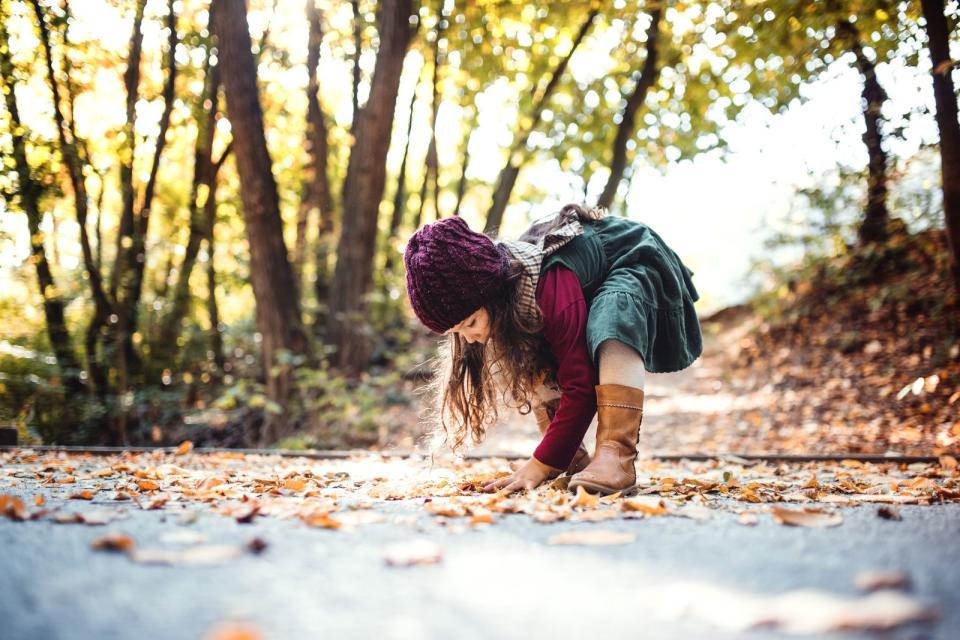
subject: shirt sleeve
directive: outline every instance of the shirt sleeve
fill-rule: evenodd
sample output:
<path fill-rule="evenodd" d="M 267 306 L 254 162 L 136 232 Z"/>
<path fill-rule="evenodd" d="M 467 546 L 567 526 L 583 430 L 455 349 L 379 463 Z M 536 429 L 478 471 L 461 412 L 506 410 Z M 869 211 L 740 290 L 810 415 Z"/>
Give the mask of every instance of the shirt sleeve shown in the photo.
<path fill-rule="evenodd" d="M 561 390 L 560 404 L 534 455 L 540 462 L 559 469 L 566 469 L 572 460 L 596 412 L 595 386 L 598 382 L 597 374 L 589 356 L 586 341 L 587 307 L 579 281 L 575 273 L 565 266 L 558 265 L 548 269 L 539 279 L 536 296 L 544 321 L 544 336 L 552 351 L 557 363 L 557 377 Z"/>

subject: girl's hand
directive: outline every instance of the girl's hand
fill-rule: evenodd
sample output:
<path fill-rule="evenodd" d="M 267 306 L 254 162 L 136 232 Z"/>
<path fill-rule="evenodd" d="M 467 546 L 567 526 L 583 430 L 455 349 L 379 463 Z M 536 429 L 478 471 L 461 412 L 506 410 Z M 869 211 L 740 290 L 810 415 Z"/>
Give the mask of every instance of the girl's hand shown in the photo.
<path fill-rule="evenodd" d="M 486 493 L 504 489 L 508 493 L 524 489 L 529 490 L 534 489 L 546 480 L 557 476 L 563 471 L 542 463 L 533 456 L 527 462 L 512 474 L 496 480 L 485 485 L 483 489 Z"/>

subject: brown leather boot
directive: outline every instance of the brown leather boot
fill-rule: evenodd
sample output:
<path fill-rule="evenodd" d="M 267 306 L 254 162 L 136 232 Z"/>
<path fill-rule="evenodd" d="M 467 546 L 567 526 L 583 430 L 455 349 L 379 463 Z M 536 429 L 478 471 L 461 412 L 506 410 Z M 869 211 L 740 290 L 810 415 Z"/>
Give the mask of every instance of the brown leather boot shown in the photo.
<path fill-rule="evenodd" d="M 597 446 L 593 459 L 585 469 L 572 477 L 568 486 L 570 490 L 576 491 L 579 486 L 590 492 L 605 495 L 620 491 L 627 495 L 636 491 L 636 477 L 635 464 L 640 427 L 642 420 L 644 391 L 639 388 L 615 384 L 596 385 L 597 409 L 598 413 Z"/>
<path fill-rule="evenodd" d="M 541 434 L 543 434 L 549 426 L 559 406 L 559 398 L 546 403 L 535 402 L 533 412 L 536 418 L 538 427 Z M 586 468 L 590 461 L 590 457 L 582 442 L 565 472 L 571 476 Z"/>

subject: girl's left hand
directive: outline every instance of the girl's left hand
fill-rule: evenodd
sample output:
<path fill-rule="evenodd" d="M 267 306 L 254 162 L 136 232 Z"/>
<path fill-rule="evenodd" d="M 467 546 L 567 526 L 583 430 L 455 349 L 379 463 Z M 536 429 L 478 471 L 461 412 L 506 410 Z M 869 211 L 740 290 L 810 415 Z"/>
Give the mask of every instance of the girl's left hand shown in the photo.
<path fill-rule="evenodd" d="M 483 489 L 486 493 L 504 489 L 508 493 L 524 489 L 529 490 L 534 489 L 546 480 L 557 476 L 563 471 L 540 462 L 535 457 L 531 457 L 527 462 L 512 474 L 496 480 L 485 485 Z"/>

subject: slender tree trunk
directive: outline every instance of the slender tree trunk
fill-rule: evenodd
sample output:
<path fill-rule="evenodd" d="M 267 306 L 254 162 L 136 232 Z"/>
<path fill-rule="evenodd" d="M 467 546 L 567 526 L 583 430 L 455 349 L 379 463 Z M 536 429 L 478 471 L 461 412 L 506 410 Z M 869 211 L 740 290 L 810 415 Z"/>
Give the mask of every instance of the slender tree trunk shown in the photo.
<path fill-rule="evenodd" d="M 178 339 L 181 333 L 183 321 L 187 316 L 191 298 L 190 280 L 202 242 L 206 235 L 205 204 L 213 196 L 215 164 L 212 157 L 212 150 L 218 112 L 218 99 L 220 84 L 220 74 L 218 65 L 210 61 L 210 49 L 208 46 L 204 89 L 200 95 L 198 114 L 198 130 L 195 144 L 193 178 L 191 183 L 189 235 L 173 292 L 171 307 L 163 318 L 152 353 L 155 373 L 165 368 L 173 366 L 179 352 Z M 203 108 L 208 100 L 209 108 Z"/>
<path fill-rule="evenodd" d="M 101 331 L 107 324 L 113 308 L 112 300 L 108 296 L 98 265 L 94 257 L 87 229 L 88 207 L 88 196 L 84 179 L 84 161 L 79 150 L 80 145 L 76 136 L 72 120 L 67 120 L 61 107 L 60 86 L 53 69 L 53 53 L 45 11 L 37 0 L 30 0 L 37 22 L 43 53 L 47 80 L 52 96 L 52 105 L 61 155 L 66 166 L 69 180 L 73 193 L 84 266 L 94 305 L 94 312 L 85 334 L 85 358 L 87 370 L 97 395 L 101 400 L 105 399 L 110 388 L 106 373 L 100 363 L 97 347 Z"/>
<path fill-rule="evenodd" d="M 219 49 L 228 115 L 232 126 L 233 142 L 250 253 L 250 276 L 256 301 L 257 327 L 262 337 L 263 359 L 268 397 L 283 407 L 290 396 L 292 375 L 288 367 L 275 368 L 277 351 L 285 350 L 294 355 L 309 355 L 309 348 L 301 323 L 296 284 L 284 242 L 277 190 L 265 137 L 262 113 L 256 83 L 256 71 L 244 3 L 237 0 L 214 0 L 211 18 Z M 261 435 L 261 442 L 267 442 L 284 434 L 288 425 L 270 422 Z"/>
<path fill-rule="evenodd" d="M 12 145 L 12 155 L 18 178 L 17 192 L 20 197 L 20 204 L 27 216 L 31 245 L 31 256 L 36 270 L 39 289 L 43 302 L 48 337 L 64 382 L 64 387 L 70 395 L 82 394 L 87 390 L 80 377 L 81 369 L 73 349 L 72 341 L 65 319 L 64 304 L 57 288 L 46 256 L 43 233 L 40 229 L 42 214 L 38 205 L 43 188 L 34 178 L 28 163 L 22 125 L 16 99 L 14 69 L 9 47 L 9 40 L 5 19 L 0 24 L 0 80 L 6 108 L 10 117 Z"/>
<path fill-rule="evenodd" d="M 922 0 L 921 3 L 927 26 L 928 46 L 931 56 L 936 118 L 940 134 L 940 144 L 945 232 L 950 255 L 950 268 L 953 278 L 955 290 L 960 299 L 960 124 L 958 120 L 958 109 L 952 74 L 955 64 L 950 57 L 947 22 L 945 17 L 943 0 Z"/>
<path fill-rule="evenodd" d="M 371 284 L 378 215 L 386 178 L 386 157 L 390 142 L 394 112 L 405 53 L 413 33 L 409 20 L 412 9 L 412 0 L 390 0 L 381 3 L 379 17 L 380 46 L 371 83 L 370 97 L 357 122 L 355 132 L 356 141 L 352 148 L 343 190 L 343 220 L 338 252 L 338 258 L 331 288 L 327 341 L 337 348 L 337 363 L 345 370 L 355 372 L 361 368 L 368 356 L 367 336 L 363 330 L 367 304 L 365 298 Z"/>
<path fill-rule="evenodd" d="M 362 51 L 363 17 L 360 8 L 360 4 L 359 0 L 351 0 L 353 20 L 354 49 L 352 73 L 352 91 L 351 95 L 352 103 L 351 133 L 356 129 L 360 111 L 359 102 L 359 88 L 361 76 L 360 60 Z"/>
<path fill-rule="evenodd" d="M 111 296 L 118 300 L 118 290 L 126 261 L 123 255 L 132 248 L 135 223 L 135 204 L 134 163 L 136 151 L 136 138 L 135 134 L 136 114 L 135 106 L 138 99 L 143 34 L 142 29 L 146 0 L 137 0 L 126 68 L 123 78 L 126 95 L 126 119 L 123 129 L 124 140 L 120 155 L 120 177 L 122 196 L 122 208 L 115 252 L 115 262 L 110 284 Z"/>
<path fill-rule="evenodd" d="M 860 243 L 883 242 L 888 236 L 889 213 L 886 206 L 887 188 L 887 155 L 882 147 L 883 135 L 881 129 L 882 105 L 887 99 L 887 95 L 877 80 L 874 63 L 867 58 L 864 52 L 857 27 L 847 20 L 842 20 L 838 26 L 838 33 L 847 39 L 851 51 L 855 54 L 857 67 L 863 78 L 863 87 L 862 91 L 865 131 L 862 137 L 868 152 L 868 192 L 864 218 L 858 230 Z"/>
<path fill-rule="evenodd" d="M 393 249 L 393 242 L 402 223 L 406 208 L 406 178 L 411 138 L 413 122 L 413 117 L 420 77 L 417 81 L 414 85 L 409 105 L 404 151 L 397 179 L 397 184 L 394 195 L 392 212 L 385 247 L 385 271 L 390 272 L 394 270 L 396 254 Z"/>
<path fill-rule="evenodd" d="M 472 116 L 463 142 L 461 170 L 457 188 L 455 208 L 452 215 L 456 216 L 460 215 L 461 208 L 467 189 L 467 170 L 470 160 L 469 145 L 472 132 L 476 127 L 478 115 L 478 111 L 476 107 L 472 107 Z"/>
<path fill-rule="evenodd" d="M 618 127 L 613 145 L 613 151 L 610 167 L 610 174 L 596 206 L 609 209 L 612 205 L 618 188 L 622 181 L 627 164 L 627 144 L 635 132 L 637 114 L 645 102 L 646 95 L 655 82 L 659 74 L 658 63 L 658 41 L 660 32 L 661 6 L 657 3 L 650 13 L 651 22 L 646 35 L 646 54 L 643 67 L 637 75 L 632 92 L 627 99 L 621 112 L 621 121 Z"/>
<path fill-rule="evenodd" d="M 301 283 L 307 243 L 307 233 L 312 212 L 318 209 L 321 229 L 332 225 L 332 199 L 328 176 L 328 129 L 319 98 L 319 71 L 320 49 L 323 37 L 321 12 L 316 8 L 316 0 L 306 0 L 306 15 L 309 26 L 307 68 L 309 76 L 307 87 L 307 117 L 305 142 L 308 158 L 304 172 L 303 193 L 298 213 L 296 242 L 293 262 L 297 283 Z"/>
<path fill-rule="evenodd" d="M 112 281 L 115 291 L 117 321 L 114 329 L 113 336 L 118 376 L 118 392 L 122 397 L 131 388 L 140 372 L 140 365 L 133 344 L 133 336 L 138 328 L 139 305 L 146 262 L 146 239 L 160 161 L 165 145 L 173 107 L 176 72 L 176 53 L 177 40 L 175 0 L 168 0 L 167 27 L 168 31 L 167 76 L 163 91 L 164 109 L 160 118 L 158 135 L 150 169 L 139 210 L 134 213 L 135 191 L 132 174 L 135 145 L 131 143 L 129 150 L 131 154 L 130 162 L 121 169 L 129 172 L 124 188 L 124 209 L 121 220 L 121 230 Z M 137 51 L 128 68 L 127 86 L 129 135 L 133 136 L 134 108 L 137 99 L 139 76 L 139 51 L 143 41 L 139 23 L 135 21 L 135 28 L 131 48 Z M 117 436 L 120 444 L 127 444 L 130 418 L 126 409 L 122 408 L 118 413 Z M 140 5 L 137 16 L 142 19 L 143 9 Z"/>
<path fill-rule="evenodd" d="M 216 197 L 217 177 L 218 172 L 214 171 L 211 186 L 211 190 L 204 207 L 206 228 L 205 233 L 208 257 L 206 266 L 207 286 L 207 309 L 209 317 L 210 327 L 209 338 L 210 342 L 209 347 L 213 354 L 215 370 L 212 376 L 215 382 L 221 382 L 225 368 L 225 359 L 222 333 L 220 327 L 220 317 L 216 294 L 215 245 L 215 230 L 217 201 Z M 225 151 L 221 161 L 227 156 Z"/>
<path fill-rule="evenodd" d="M 543 91 L 535 102 L 531 113 L 530 124 L 514 138 L 514 143 L 508 151 L 507 161 L 498 178 L 491 207 L 488 211 L 485 232 L 489 234 L 498 233 L 507 204 L 518 177 L 529 137 L 539 124 L 544 108 L 551 97 L 567 67 L 571 58 L 585 37 L 598 13 L 598 9 L 592 7 L 577 34 L 567 55 L 559 61 Z"/>
<path fill-rule="evenodd" d="M 439 208 L 439 186 L 438 182 L 439 164 L 437 149 L 436 130 L 440 101 L 439 80 L 440 72 L 443 62 L 443 55 L 441 51 L 440 44 L 446 22 L 443 16 L 444 0 L 439 0 L 436 10 L 437 16 L 437 22 L 434 32 L 431 111 L 431 135 L 426 157 L 425 169 L 418 215 L 418 220 L 422 220 L 422 214 L 425 204 L 428 185 L 432 184 L 432 196 L 434 208 L 434 219 L 438 220 L 441 216 Z"/>

